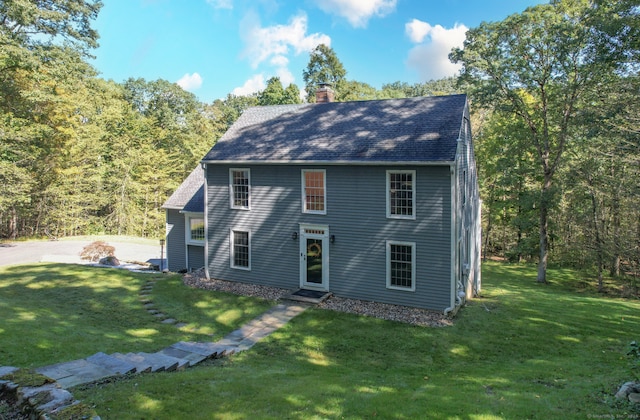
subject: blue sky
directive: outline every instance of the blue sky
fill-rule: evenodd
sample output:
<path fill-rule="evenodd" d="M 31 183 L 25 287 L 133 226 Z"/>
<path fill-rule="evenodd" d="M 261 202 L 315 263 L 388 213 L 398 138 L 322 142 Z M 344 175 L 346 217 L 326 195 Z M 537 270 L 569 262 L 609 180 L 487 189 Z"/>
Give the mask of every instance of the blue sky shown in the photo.
<path fill-rule="evenodd" d="M 279 76 L 285 86 L 293 82 L 303 89 L 302 73 L 309 60 L 309 51 L 321 42 L 330 45 L 344 65 L 348 79 L 367 83 L 379 89 L 385 83 L 400 81 L 412 84 L 455 74 L 459 70 L 446 59 L 451 47 L 463 45 L 465 31 L 485 21 L 499 21 L 532 5 L 547 2 L 537 0 L 224 0 L 106 0 L 94 26 L 100 34 L 100 47 L 93 52 L 96 57 L 93 63 L 103 78 L 121 82 L 131 77 L 150 80 L 163 79 L 177 83 L 206 103 L 230 94 L 247 94 L 263 89 L 269 77 Z"/>

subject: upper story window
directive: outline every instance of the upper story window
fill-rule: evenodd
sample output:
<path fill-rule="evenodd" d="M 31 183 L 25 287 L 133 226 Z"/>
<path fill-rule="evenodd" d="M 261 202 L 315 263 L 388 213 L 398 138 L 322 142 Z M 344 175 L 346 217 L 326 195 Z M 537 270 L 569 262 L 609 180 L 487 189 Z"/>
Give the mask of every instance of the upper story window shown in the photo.
<path fill-rule="evenodd" d="M 387 218 L 415 219 L 415 182 L 416 174 L 415 170 L 388 170 L 386 173 L 386 184 Z"/>
<path fill-rule="evenodd" d="M 463 127 L 462 129 L 463 141 L 468 141 L 469 137 L 469 131 L 470 123 L 469 125 L 469 120 L 465 115 L 464 120 Z"/>
<path fill-rule="evenodd" d="M 236 169 L 232 168 L 229 173 L 230 193 L 230 205 L 232 209 L 250 209 L 250 169 Z"/>
<path fill-rule="evenodd" d="M 326 214 L 326 192 L 325 188 L 326 182 L 326 170 L 302 170 L 302 190 L 303 196 L 302 198 L 303 212 L 307 213 Z"/>

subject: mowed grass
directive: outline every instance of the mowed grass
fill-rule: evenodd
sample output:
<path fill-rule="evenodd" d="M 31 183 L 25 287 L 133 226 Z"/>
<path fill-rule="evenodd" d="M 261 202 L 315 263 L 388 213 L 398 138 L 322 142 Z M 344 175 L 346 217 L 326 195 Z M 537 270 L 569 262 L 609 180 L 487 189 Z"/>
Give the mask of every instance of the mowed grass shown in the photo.
<path fill-rule="evenodd" d="M 463 419 L 533 419 L 638 418 L 640 411 L 627 403 L 616 402 L 612 397 L 620 385 L 638 375 L 626 354 L 630 341 L 640 339 L 640 301 L 604 297 L 587 292 L 575 292 L 572 284 L 584 285 L 583 278 L 571 270 L 550 270 L 551 285 L 540 285 L 535 282 L 535 267 L 486 263 L 483 269 L 483 296 L 473 301 L 460 312 L 453 327 L 427 328 L 311 308 L 248 351 L 221 361 L 212 361 L 183 372 L 148 375 L 114 383 L 75 389 L 73 395 L 94 406 L 104 419 L 136 418 L 249 419 L 257 418 L 322 419 L 326 418 Z"/>
<path fill-rule="evenodd" d="M 205 293 L 184 287 L 179 275 L 148 274 L 132 273 L 125 270 L 99 268 L 65 264 L 36 264 L 0 268 L 0 364 L 26 368 L 36 367 L 83 358 L 100 351 L 108 353 L 119 352 L 157 351 L 178 341 L 212 341 L 225 335 L 261 313 L 273 304 L 259 299 L 241 298 L 231 295 Z M 188 326 L 179 330 L 175 326 L 163 324 L 145 310 L 139 296 L 140 287 L 150 279 L 157 280 L 152 299 L 159 310 L 177 319 L 191 322 Z M 163 302 L 172 302 L 164 308 Z"/>
<path fill-rule="evenodd" d="M 272 418 L 307 419 L 334 418 L 459 419 L 639 418 L 639 409 L 612 399 L 619 385 L 638 376 L 626 354 L 631 341 L 640 339 L 640 301 L 604 297 L 584 290 L 585 278 L 570 270 L 550 270 L 551 285 L 537 285 L 533 266 L 486 263 L 483 268 L 483 295 L 462 309 L 452 327 L 427 328 L 311 308 L 246 352 L 225 359 L 206 362 L 182 372 L 141 375 L 109 383 L 72 388 L 75 397 L 92 406 L 103 419 L 153 418 L 234 419 Z M 268 308 L 271 302 L 183 287 L 178 276 L 164 276 L 154 289 L 153 300 L 170 315 L 189 323 L 195 334 L 157 323 L 139 304 L 137 292 L 146 276 L 111 270 L 49 264 L 0 269 L 0 363 L 26 367 L 83 357 L 98 351 L 152 351 L 182 339 L 202 341 L 215 340 Z"/>

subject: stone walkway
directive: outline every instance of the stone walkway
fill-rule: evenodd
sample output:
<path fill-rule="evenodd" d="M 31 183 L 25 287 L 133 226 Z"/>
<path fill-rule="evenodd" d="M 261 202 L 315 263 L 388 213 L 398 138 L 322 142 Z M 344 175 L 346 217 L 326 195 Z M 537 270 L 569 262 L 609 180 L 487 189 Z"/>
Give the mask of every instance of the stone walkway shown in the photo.
<path fill-rule="evenodd" d="M 38 368 L 34 371 L 55 380 L 63 389 L 116 376 L 138 373 L 183 370 L 209 358 L 219 358 L 249 349 L 260 340 L 281 327 L 291 319 L 304 311 L 307 307 L 293 302 L 279 304 L 253 320 L 216 342 L 179 342 L 154 353 L 115 353 L 110 355 L 100 352 L 83 359 Z"/>
<path fill-rule="evenodd" d="M 182 370 L 211 358 L 219 358 L 249 349 L 260 340 L 268 336 L 308 308 L 308 304 L 288 301 L 276 305 L 258 317 L 216 342 L 179 342 L 154 353 L 119 353 L 107 354 L 100 352 L 83 359 L 51 365 L 35 369 L 35 371 L 55 381 L 40 387 L 18 389 L 17 385 L 1 379 L 18 368 L 0 366 L 0 391 L 8 390 L 17 393 L 17 400 L 27 404 L 31 400 L 41 402 L 36 406 L 31 407 L 33 412 L 47 416 L 67 407 L 78 403 L 66 389 L 79 385 L 130 374 Z M 150 300 L 145 302 L 145 297 L 149 295 L 153 286 L 151 281 L 141 289 L 141 298 L 150 313 L 158 317 L 160 322 L 171 323 L 182 326 L 172 319 L 155 309 Z"/>

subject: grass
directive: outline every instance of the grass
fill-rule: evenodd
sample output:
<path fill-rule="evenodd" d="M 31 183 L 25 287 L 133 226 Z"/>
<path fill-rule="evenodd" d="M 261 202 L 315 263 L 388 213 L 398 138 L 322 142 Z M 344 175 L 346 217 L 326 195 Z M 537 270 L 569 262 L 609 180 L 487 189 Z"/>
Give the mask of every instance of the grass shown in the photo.
<path fill-rule="evenodd" d="M 460 311 L 453 327 L 427 328 L 311 308 L 249 350 L 221 361 L 211 361 L 182 372 L 142 375 L 112 383 L 80 387 L 72 390 L 75 397 L 94 407 L 102 419 L 141 418 L 245 419 L 249 418 L 300 419 L 340 418 L 351 419 L 369 418 L 532 419 L 639 418 L 640 408 L 614 401 L 612 396 L 621 384 L 638 376 L 626 354 L 630 342 L 640 338 L 640 301 L 599 296 L 584 288 L 585 281 L 572 270 L 550 270 L 548 286 L 535 283 L 535 267 L 489 263 L 483 266 L 484 294 Z M 212 313 L 221 294 L 184 288 L 175 280 L 154 287 L 154 300 L 191 317 L 195 330 L 219 323 L 215 328 L 242 323 L 252 304 L 243 298 L 228 296 L 227 306 L 235 301 L 243 310 L 220 315 Z M 7 336 L 0 325 L 0 352 L 5 348 L 7 337 L 21 347 L 24 336 Z M 4 310 L 4 290 L 0 288 L 0 311 Z M 8 280 L 0 276 L 0 286 Z M 580 283 L 579 293 L 573 286 Z"/>
<path fill-rule="evenodd" d="M 187 324 L 182 330 L 187 331 L 192 331 L 213 336 L 201 341 L 214 341 L 221 338 L 246 322 L 260 315 L 275 303 L 249 297 L 235 295 L 228 293 L 213 293 L 209 291 L 184 286 L 179 276 L 173 276 L 170 280 L 157 283 L 153 291 L 153 300 L 156 306 L 179 321 Z"/>
<path fill-rule="evenodd" d="M 238 299 L 234 296 L 221 294 L 213 295 L 182 287 L 180 276 L 174 275 L 132 273 L 125 270 L 109 269 L 63 264 L 35 264 L 0 268 L 0 364 L 28 368 L 83 358 L 100 351 L 108 353 L 121 352 L 155 351 L 179 341 L 209 341 L 227 334 L 264 311 L 271 303 L 249 298 Z M 149 278 L 158 280 L 154 289 L 156 308 L 180 320 L 189 320 L 194 328 L 178 328 L 161 323 L 144 309 L 139 297 L 140 288 Z M 169 299 L 166 295 L 175 294 L 176 299 Z M 165 307 L 162 302 L 173 302 Z"/>

